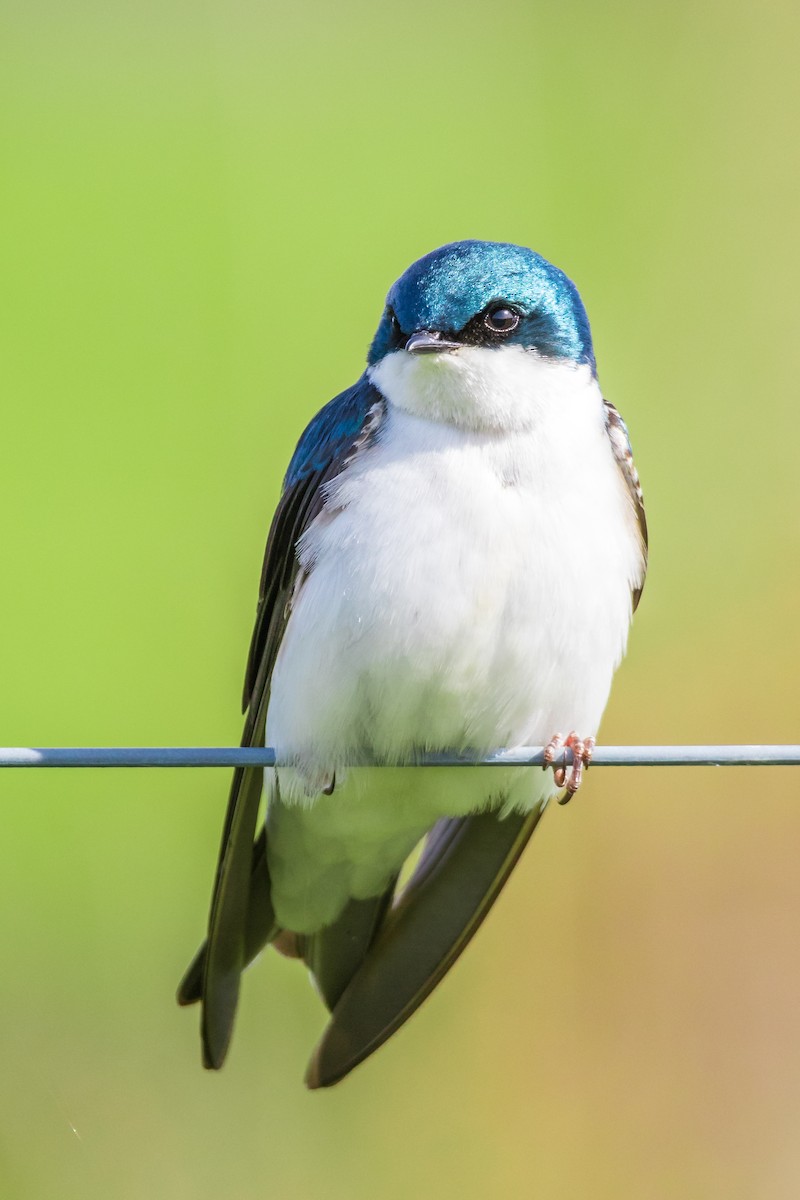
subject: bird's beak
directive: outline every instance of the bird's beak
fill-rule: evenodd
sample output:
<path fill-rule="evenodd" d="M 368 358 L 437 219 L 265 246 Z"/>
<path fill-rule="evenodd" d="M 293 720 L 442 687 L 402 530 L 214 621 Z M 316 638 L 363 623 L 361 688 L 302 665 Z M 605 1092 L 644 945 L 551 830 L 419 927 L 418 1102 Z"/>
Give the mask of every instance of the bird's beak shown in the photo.
<path fill-rule="evenodd" d="M 439 332 L 423 329 L 415 332 L 408 338 L 405 347 L 406 351 L 413 354 L 427 354 L 458 350 L 460 347 L 459 343 L 445 340 Z"/>

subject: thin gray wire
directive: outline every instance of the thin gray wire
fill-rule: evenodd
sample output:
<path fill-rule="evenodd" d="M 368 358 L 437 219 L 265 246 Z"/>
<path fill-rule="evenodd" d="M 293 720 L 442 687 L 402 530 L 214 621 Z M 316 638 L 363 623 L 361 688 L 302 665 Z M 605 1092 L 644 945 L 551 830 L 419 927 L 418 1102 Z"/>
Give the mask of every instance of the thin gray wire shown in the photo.
<path fill-rule="evenodd" d="M 275 752 L 270 748 L 231 747 L 213 748 L 198 747 L 112 748 L 17 748 L 0 748 L 0 767 L 99 768 L 130 768 L 275 766 Z M 686 745 L 680 746 L 598 746 L 594 752 L 591 767 L 672 766 L 777 766 L 800 765 L 800 745 Z M 491 755 L 478 760 L 468 756 L 441 753 L 421 755 L 411 766 L 543 766 L 543 747 L 521 747 Z M 568 750 L 558 755 L 558 765 L 572 763 L 572 753 Z"/>

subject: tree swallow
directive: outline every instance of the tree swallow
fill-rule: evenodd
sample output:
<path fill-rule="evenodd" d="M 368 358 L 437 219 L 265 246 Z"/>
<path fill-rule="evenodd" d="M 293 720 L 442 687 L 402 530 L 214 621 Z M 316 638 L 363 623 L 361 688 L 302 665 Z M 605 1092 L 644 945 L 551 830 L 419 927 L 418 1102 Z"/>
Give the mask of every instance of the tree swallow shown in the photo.
<path fill-rule="evenodd" d="M 229 1047 L 243 968 L 268 944 L 304 960 L 332 1018 L 308 1068 L 309 1087 L 332 1085 L 381 1045 L 413 1012 L 450 968 L 491 907 L 551 797 L 578 788 L 647 571 L 647 535 L 642 495 L 625 424 L 599 389 L 589 323 L 576 288 L 563 272 L 529 249 L 502 243 L 463 241 L 444 246 L 414 263 L 391 288 L 360 380 L 321 409 L 303 433 L 288 469 L 268 539 L 245 684 L 243 745 L 274 746 L 278 767 L 234 771 L 205 943 L 180 983 L 179 1003 L 202 1002 L 203 1064 L 218 1069 Z M 556 772 L 510 766 L 406 767 L 427 752 L 455 752 L 474 759 L 521 745 L 544 746 Z M 406 885 L 398 887 L 401 869 L 421 841 L 424 847 Z M 558 753 L 565 743 L 575 751 L 569 771 Z M 256 837 L 262 790 L 266 791 L 266 817 Z"/>

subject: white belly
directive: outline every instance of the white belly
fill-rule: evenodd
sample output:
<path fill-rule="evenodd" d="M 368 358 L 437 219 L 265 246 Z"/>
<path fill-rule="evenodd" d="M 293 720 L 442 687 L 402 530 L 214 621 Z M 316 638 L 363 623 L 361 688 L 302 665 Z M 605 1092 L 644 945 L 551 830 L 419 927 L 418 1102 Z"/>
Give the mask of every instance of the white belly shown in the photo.
<path fill-rule="evenodd" d="M 550 774 L 511 771 L 463 769 L 385 773 L 345 769 L 361 762 L 404 763 L 423 750 L 487 751 L 524 744 L 544 744 L 555 731 L 596 733 L 614 671 L 624 650 L 640 559 L 634 520 L 602 423 L 602 404 L 596 383 L 568 367 L 571 411 L 553 404 L 535 428 L 510 432 L 473 432 L 423 419 L 392 407 L 382 437 L 344 476 L 331 493 L 327 511 L 303 537 L 300 556 L 309 573 L 299 591 L 274 670 L 266 738 L 289 769 L 280 770 L 281 796 L 306 808 L 275 840 L 271 861 L 278 896 L 296 888 L 299 844 L 327 870 L 333 859 L 352 863 L 339 882 L 349 894 L 371 894 L 435 818 L 503 803 L 534 804 L 554 791 Z M 336 773 L 335 793 L 311 803 L 310 797 Z"/>
<path fill-rule="evenodd" d="M 267 735 L 283 760 L 331 770 L 366 758 L 400 763 L 421 749 L 489 749 L 545 742 L 556 729 L 595 733 L 608 694 L 612 674 L 624 651 L 639 560 L 633 517 L 598 413 L 595 420 L 573 424 L 562 442 L 537 430 L 507 435 L 469 433 L 392 410 L 383 439 L 333 489 L 326 512 L 303 537 L 301 559 L 310 571 L 298 594 L 273 675 Z"/>

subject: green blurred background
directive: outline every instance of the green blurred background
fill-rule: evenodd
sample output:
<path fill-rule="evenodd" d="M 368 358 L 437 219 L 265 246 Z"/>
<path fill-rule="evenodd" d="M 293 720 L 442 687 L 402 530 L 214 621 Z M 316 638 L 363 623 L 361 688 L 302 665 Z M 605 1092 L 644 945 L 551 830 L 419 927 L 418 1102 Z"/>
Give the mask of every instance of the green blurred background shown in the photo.
<path fill-rule="evenodd" d="M 259 5 L 245 0 L 127 4 L 6 2 L 0 39 L 3 635 L 0 641 L 0 741 L 7 745 L 234 744 L 239 734 L 238 699 L 264 539 L 286 461 L 307 418 L 358 375 L 387 287 L 413 259 L 448 239 L 480 236 L 532 244 L 576 279 L 592 316 L 602 386 L 628 420 L 649 506 L 652 570 L 603 729 L 605 742 L 798 741 L 798 189 L 799 16 L 796 3 L 460 3 Z M 800 778 L 789 770 L 597 771 L 574 805 L 551 812 L 484 929 L 429 1005 L 367 1065 L 330 1093 L 306 1094 L 301 1074 L 324 1017 L 302 971 L 270 954 L 247 977 L 232 1057 L 219 1076 L 200 1070 L 196 1014 L 175 1008 L 173 988 L 203 929 L 228 779 L 225 772 L 5 772 L 0 779 L 0 1195 L 6 1200 L 329 1198 L 644 1197 L 795 1198 L 800 1190 Z"/>

